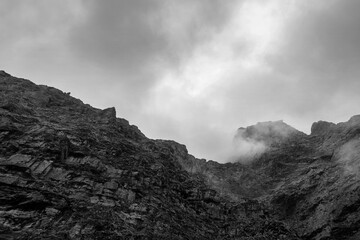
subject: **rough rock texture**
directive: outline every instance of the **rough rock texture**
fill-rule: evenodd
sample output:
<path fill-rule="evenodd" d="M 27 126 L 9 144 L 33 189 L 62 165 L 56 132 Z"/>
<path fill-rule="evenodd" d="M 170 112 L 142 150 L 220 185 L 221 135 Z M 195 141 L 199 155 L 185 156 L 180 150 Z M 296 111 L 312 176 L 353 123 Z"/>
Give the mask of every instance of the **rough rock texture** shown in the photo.
<path fill-rule="evenodd" d="M 248 134 L 249 137 L 256 136 L 252 139 L 270 139 L 274 135 L 276 140 L 271 142 L 265 152 L 248 164 L 233 163 L 221 164 L 213 162 L 200 161 L 195 159 L 186 163 L 187 169 L 195 174 L 203 175 L 209 186 L 213 186 L 221 195 L 236 199 L 240 199 L 245 196 L 251 199 L 255 199 L 267 206 L 268 210 L 278 216 L 278 220 L 285 222 L 303 239 L 314 239 L 318 240 L 333 239 L 360 239 L 360 115 L 353 117 L 347 122 L 337 124 L 321 121 L 313 124 L 311 135 L 306 135 L 299 132 L 294 132 L 280 140 L 273 131 L 260 131 L 260 136 L 255 130 L 255 134 Z M 250 127 L 241 129 L 242 133 L 253 133 L 255 128 L 259 129 L 258 124 Z M 275 124 L 271 129 L 279 127 L 279 122 L 268 122 L 260 125 Z"/>
<path fill-rule="evenodd" d="M 125 119 L 117 118 L 114 108 L 96 109 L 54 88 L 36 85 L 29 81 L 13 77 L 0 70 L 0 239 L 267 239 L 310 239 L 318 240 L 341 239 L 360 240 L 360 115 L 353 117 L 347 122 L 337 124 L 321 121 L 313 123 L 310 136 L 300 132 L 281 121 L 260 123 L 250 127 L 238 129 L 234 139 L 263 144 L 266 149 L 244 164 L 240 156 L 239 162 L 222 164 L 197 158 L 188 154 L 186 147 L 173 141 L 147 139 L 136 126 L 132 126 Z"/>
<path fill-rule="evenodd" d="M 93 108 L 57 89 L 45 86 L 38 86 L 27 80 L 16 78 L 2 71 L 0 75 L 0 239 L 299 239 L 293 231 L 260 201 L 242 197 L 236 191 L 237 201 L 230 201 L 213 189 L 207 176 L 195 170 L 204 165 L 214 169 L 224 165 L 197 159 L 187 153 L 186 147 L 173 141 L 153 140 L 146 138 L 136 127 L 129 124 L 125 119 L 117 118 L 114 108 L 102 110 Z M 275 195 L 271 201 L 280 202 L 282 195 Z M 286 193 L 290 191 L 284 188 L 280 190 Z M 297 230 L 303 227 L 295 225 Z M 344 217 L 344 212 L 337 215 Z M 243 171 L 250 167 L 246 166 Z"/>

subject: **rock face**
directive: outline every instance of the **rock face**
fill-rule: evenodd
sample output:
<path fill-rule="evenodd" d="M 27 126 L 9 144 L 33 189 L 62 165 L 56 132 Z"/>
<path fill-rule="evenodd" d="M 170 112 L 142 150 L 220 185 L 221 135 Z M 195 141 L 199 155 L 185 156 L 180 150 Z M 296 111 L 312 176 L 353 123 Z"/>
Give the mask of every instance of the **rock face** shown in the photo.
<path fill-rule="evenodd" d="M 213 162 L 199 161 L 195 159 L 185 165 L 195 174 L 200 174 L 206 179 L 206 183 L 216 189 L 223 196 L 237 200 L 245 197 L 257 200 L 265 205 L 269 211 L 278 216 L 278 220 L 283 221 L 303 239 L 360 239 L 360 116 L 354 116 L 347 122 L 337 124 L 321 121 L 313 124 L 311 134 L 307 135 L 297 131 L 293 131 L 285 136 L 272 131 L 278 127 L 280 122 L 272 122 L 262 123 L 246 128 L 240 128 L 241 137 L 245 136 L 253 141 L 265 141 L 269 144 L 265 151 L 259 156 L 254 157 L 248 164 L 233 163 L 221 164 Z M 264 126 L 271 131 L 258 131 Z M 238 132 L 236 137 L 240 137 Z"/>
<path fill-rule="evenodd" d="M 122 118 L 117 118 L 115 108 L 96 109 L 54 88 L 36 85 L 27 80 L 14 77 L 0 70 L 0 239 L 256 239 L 355 239 L 360 239 L 360 116 L 354 116 L 348 122 L 336 124 L 321 121 L 313 124 L 310 136 L 302 133 L 281 121 L 260 123 L 237 131 L 235 140 L 247 146 L 263 146 L 257 154 L 239 156 L 238 162 L 222 164 L 197 158 L 188 154 L 186 147 L 173 141 L 148 139 L 138 128 Z"/>
<path fill-rule="evenodd" d="M 284 223 L 278 220 L 261 201 L 242 198 L 235 202 L 223 197 L 207 184 L 207 179 L 202 175 L 187 170 L 186 163 L 198 162 L 203 163 L 187 153 L 186 147 L 173 141 L 153 140 L 146 138 L 136 126 L 132 126 L 125 119 L 117 118 L 114 108 L 102 110 L 91 107 L 63 92 L 54 88 L 36 85 L 27 80 L 13 77 L 4 72 L 0 73 L 0 239 L 299 239 L 293 231 Z"/>

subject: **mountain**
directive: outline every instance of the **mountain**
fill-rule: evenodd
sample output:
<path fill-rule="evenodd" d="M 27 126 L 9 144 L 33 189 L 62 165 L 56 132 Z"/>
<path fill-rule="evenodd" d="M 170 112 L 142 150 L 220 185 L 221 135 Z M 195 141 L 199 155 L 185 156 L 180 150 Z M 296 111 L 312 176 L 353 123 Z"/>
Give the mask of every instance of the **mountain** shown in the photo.
<path fill-rule="evenodd" d="M 306 135 L 281 121 L 260 123 L 246 128 L 239 128 L 233 140 L 239 147 L 236 162 L 223 164 L 196 158 L 188 153 L 185 146 L 173 141 L 149 139 L 135 126 L 129 124 L 127 120 L 116 117 L 116 108 L 97 109 L 55 88 L 35 84 L 27 80 L 14 77 L 0 70 L 0 239 L 257 239 L 360 239 L 360 198 L 359 194 L 360 116 L 354 116 L 348 122 L 336 124 L 321 121 L 313 124 L 310 136 Z"/>
<path fill-rule="evenodd" d="M 180 163 L 188 161 L 201 161 L 188 154 L 185 146 L 172 141 L 148 139 L 137 127 L 129 124 L 127 120 L 117 117 L 114 107 L 102 110 L 92 107 L 55 88 L 37 85 L 27 80 L 13 77 L 4 72 L 0 73 L 0 239 L 235 239 L 298 239 L 295 233 L 283 223 L 267 212 L 263 204 L 256 200 L 230 201 L 205 184 L 204 177 L 187 172 Z"/>
<path fill-rule="evenodd" d="M 235 136 L 236 142 L 244 141 L 265 146 L 259 155 L 253 155 L 250 162 L 244 154 L 238 158 L 239 162 L 222 164 L 202 161 L 200 165 L 197 160 L 186 163 L 186 168 L 193 173 L 203 175 L 207 184 L 217 190 L 221 195 L 234 200 L 238 200 L 243 198 L 254 199 L 264 204 L 269 211 L 278 217 L 276 218 L 285 223 L 303 239 L 355 239 L 360 239 L 360 115 L 352 117 L 349 121 L 337 124 L 321 121 L 314 123 L 311 128 L 311 134 L 307 135 L 292 128 L 281 121 L 260 123 L 246 128 L 240 128 Z"/>

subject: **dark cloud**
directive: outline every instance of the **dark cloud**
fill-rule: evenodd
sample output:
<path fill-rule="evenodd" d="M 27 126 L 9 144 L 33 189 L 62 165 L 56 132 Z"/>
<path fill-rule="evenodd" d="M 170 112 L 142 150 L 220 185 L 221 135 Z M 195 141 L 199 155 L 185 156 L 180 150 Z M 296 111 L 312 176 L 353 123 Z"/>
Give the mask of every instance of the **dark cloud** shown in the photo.
<path fill-rule="evenodd" d="M 280 38 L 277 42 L 277 50 L 265 56 L 266 62 L 272 71 L 260 76 L 251 74 L 252 83 L 242 87 L 247 93 L 254 93 L 256 97 L 250 102 L 257 110 L 259 106 L 264 105 L 278 113 L 279 116 L 291 116 L 298 119 L 298 123 L 301 130 L 306 131 L 310 128 L 311 122 L 320 119 L 326 119 L 332 121 L 346 120 L 351 115 L 356 113 L 356 107 L 360 102 L 360 97 L 357 91 L 360 86 L 359 78 L 360 74 L 359 68 L 360 64 L 360 14 L 360 1 L 342 1 L 321 1 L 316 3 L 305 1 L 296 5 L 296 11 L 286 22 Z M 251 86 L 259 90 L 250 90 Z M 349 105 L 354 106 L 351 111 Z"/>
<path fill-rule="evenodd" d="M 125 0 L 120 1 L 114 0 L 107 1 L 93 1 L 87 2 L 85 6 L 87 11 L 87 21 L 74 27 L 71 34 L 71 39 L 72 49 L 86 61 L 93 61 L 106 68 L 113 67 L 132 73 L 142 68 L 148 63 L 151 57 L 154 61 L 157 55 L 161 52 L 164 45 L 164 40 L 156 30 L 154 24 L 153 19 L 151 19 L 159 7 L 158 1 L 154 0 L 137 0 L 139 1 Z"/>
<path fill-rule="evenodd" d="M 69 38 L 70 49 L 78 61 L 90 63 L 94 67 L 110 72 L 98 80 L 99 85 L 104 82 L 114 85 L 113 88 L 118 89 L 118 95 L 126 96 L 129 102 L 140 102 L 147 98 L 150 89 L 154 87 L 156 83 L 166 69 L 179 67 L 181 62 L 191 57 L 191 53 L 201 42 L 206 41 L 209 36 L 224 25 L 228 16 L 225 12 L 230 10 L 228 4 L 221 4 L 220 0 L 192 1 L 188 0 L 182 1 L 139 0 L 135 1 L 131 0 L 111 0 L 107 1 L 85 1 L 84 7 L 86 14 L 86 20 L 72 27 Z"/>
<path fill-rule="evenodd" d="M 88 1 L 85 5 L 87 12 L 87 21 L 74 27 L 71 32 L 70 44 L 74 52 L 78 54 L 84 61 L 92 61 L 102 67 L 107 68 L 115 68 L 131 75 L 136 74 L 140 71 L 146 70 L 155 66 L 157 61 L 171 62 L 180 57 L 184 52 L 188 52 L 195 48 L 199 40 L 203 39 L 215 28 L 219 28 L 227 19 L 226 11 L 228 4 L 221 4 L 219 0 L 213 1 L 209 0 L 203 1 L 181 1 L 137 0 L 138 1 L 126 0 L 119 1 L 115 0 L 108 1 Z M 185 31 L 177 34 L 183 38 L 179 39 L 174 39 L 170 37 L 172 29 L 167 29 L 177 24 L 182 24 L 181 20 L 171 19 L 172 15 L 177 15 L 186 23 L 180 31 Z M 180 45 L 185 47 L 180 49 Z"/>
<path fill-rule="evenodd" d="M 303 78 L 301 81 L 309 81 L 303 85 L 313 87 L 320 84 L 328 91 L 340 89 L 346 87 L 350 84 L 356 83 L 359 72 L 360 56 L 360 48 L 359 44 L 360 40 L 360 15 L 358 14 L 360 10 L 360 2 L 355 0 L 343 1 L 338 1 L 323 2 L 319 5 L 308 2 L 299 7 L 297 16 L 286 26 L 284 38 L 280 47 L 280 51 L 276 54 L 269 57 L 269 61 L 277 71 Z"/>
<path fill-rule="evenodd" d="M 162 7 L 164 15 L 162 21 L 165 26 L 165 30 L 169 35 L 166 36 L 167 40 L 168 54 L 169 58 L 167 60 L 181 65 L 181 61 L 190 57 L 194 50 L 203 43 L 212 39 L 214 34 L 218 34 L 227 23 L 231 17 L 231 13 L 236 3 L 242 1 L 230 0 L 225 2 L 220 0 L 184 0 L 182 1 L 172 0 L 164 2 Z M 169 20 L 171 20 L 170 24 L 165 23 Z M 173 30 L 174 26 L 178 29 Z"/>

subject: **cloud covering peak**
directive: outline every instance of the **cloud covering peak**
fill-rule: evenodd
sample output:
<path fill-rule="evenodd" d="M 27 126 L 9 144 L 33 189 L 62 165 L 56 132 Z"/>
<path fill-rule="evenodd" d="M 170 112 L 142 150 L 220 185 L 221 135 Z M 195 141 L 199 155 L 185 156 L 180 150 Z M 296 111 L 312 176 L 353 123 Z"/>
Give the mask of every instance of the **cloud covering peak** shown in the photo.
<path fill-rule="evenodd" d="M 1 53 L 0 60 L 2 68 L 13 75 L 28 78 L 38 83 L 52 85 L 67 91 L 93 105 L 103 108 L 115 105 L 119 116 L 124 117 L 144 131 L 149 137 L 173 139 L 187 145 L 191 154 L 219 161 L 227 161 L 231 152 L 232 140 L 238 126 L 250 125 L 255 122 L 282 119 L 298 129 L 308 132 L 312 122 L 323 119 L 335 122 L 342 121 L 357 113 L 360 97 L 357 92 L 359 88 L 360 36 L 359 20 L 360 3 L 355 0 L 344 1 L 338 0 L 303 1 L 287 0 L 231 0 L 226 2 L 218 0 L 194 0 L 174 1 L 146 0 L 130 1 L 35 0 L 31 2 L 5 0 L 0 3 L 2 18 L 0 25 Z"/>

